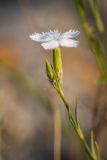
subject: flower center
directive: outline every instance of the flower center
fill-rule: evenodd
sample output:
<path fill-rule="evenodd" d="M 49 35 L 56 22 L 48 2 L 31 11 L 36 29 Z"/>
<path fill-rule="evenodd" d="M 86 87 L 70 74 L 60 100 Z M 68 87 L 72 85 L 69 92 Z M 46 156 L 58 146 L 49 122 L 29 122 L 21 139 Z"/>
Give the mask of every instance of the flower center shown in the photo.
<path fill-rule="evenodd" d="M 60 33 L 55 33 L 53 36 L 54 41 L 55 40 L 58 40 L 60 36 Z"/>

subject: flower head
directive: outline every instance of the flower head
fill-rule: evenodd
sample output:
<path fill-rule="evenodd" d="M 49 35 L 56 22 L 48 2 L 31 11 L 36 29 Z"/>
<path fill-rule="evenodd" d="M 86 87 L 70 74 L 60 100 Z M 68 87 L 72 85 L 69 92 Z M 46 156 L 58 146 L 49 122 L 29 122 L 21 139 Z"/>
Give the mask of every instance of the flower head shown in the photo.
<path fill-rule="evenodd" d="M 48 32 L 37 33 L 30 35 L 30 37 L 31 39 L 38 42 L 39 42 L 43 43 L 41 44 L 44 49 L 53 49 L 61 47 L 59 46 L 64 47 L 77 47 L 79 43 L 78 41 L 71 39 L 77 36 L 80 32 L 79 31 L 71 30 L 70 30 L 66 32 L 62 33 L 57 30 L 51 31 L 51 30 Z"/>

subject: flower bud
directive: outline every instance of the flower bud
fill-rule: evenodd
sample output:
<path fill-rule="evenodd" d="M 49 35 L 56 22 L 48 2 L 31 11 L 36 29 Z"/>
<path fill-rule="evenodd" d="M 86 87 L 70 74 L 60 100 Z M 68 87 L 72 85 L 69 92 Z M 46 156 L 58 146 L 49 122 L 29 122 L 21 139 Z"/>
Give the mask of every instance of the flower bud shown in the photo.
<path fill-rule="evenodd" d="M 47 76 L 51 82 L 52 81 L 53 81 L 54 76 L 53 69 L 51 65 L 46 58 L 45 65 L 46 63 L 46 68 Z"/>

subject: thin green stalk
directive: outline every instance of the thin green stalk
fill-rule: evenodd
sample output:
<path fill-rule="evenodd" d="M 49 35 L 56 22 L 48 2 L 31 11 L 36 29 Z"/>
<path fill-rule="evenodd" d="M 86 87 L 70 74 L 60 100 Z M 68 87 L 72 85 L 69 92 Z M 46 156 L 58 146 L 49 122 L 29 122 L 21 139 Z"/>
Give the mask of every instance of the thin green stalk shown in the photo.
<path fill-rule="evenodd" d="M 68 114 L 69 120 L 73 128 L 78 136 L 84 147 L 87 153 L 91 160 L 99 160 L 98 157 L 99 150 L 96 148 L 98 148 L 95 144 L 94 138 L 93 140 L 93 144 L 95 152 L 96 151 L 94 154 L 93 149 L 93 148 L 90 147 L 92 146 L 89 146 L 86 140 L 83 132 L 79 124 L 79 121 L 77 115 L 77 107 L 76 105 L 76 110 L 75 115 L 71 109 L 70 105 L 69 104 L 66 100 L 62 87 L 62 84 L 60 80 L 60 74 L 58 74 L 61 69 L 62 71 L 62 63 L 61 52 L 59 48 L 56 48 L 54 52 L 53 53 L 53 62 L 54 66 L 51 65 L 48 61 L 47 59 L 46 62 L 46 70 L 49 81 L 58 93 L 64 104 L 68 112 Z M 61 78 L 63 78 L 62 75 Z M 77 106 L 77 101 L 76 104 Z M 60 64 L 61 62 L 61 66 Z M 56 69 L 57 67 L 57 71 Z M 57 59 L 58 58 L 60 59 Z"/>
<path fill-rule="evenodd" d="M 88 0 L 89 5 L 93 14 L 96 26 L 99 32 L 102 34 L 105 32 L 104 26 L 102 21 L 101 16 L 95 3 L 94 0 Z"/>
<path fill-rule="evenodd" d="M 83 0 L 74 0 L 75 4 L 80 16 L 83 26 L 89 41 L 91 46 L 92 51 L 94 54 L 96 58 L 101 74 L 101 75 L 103 78 L 103 80 L 107 81 L 107 68 L 104 58 L 104 54 L 101 47 L 99 39 L 96 37 L 92 28 L 88 22 L 88 21 L 85 11 L 84 5 L 82 1 Z"/>
<path fill-rule="evenodd" d="M 61 117 L 59 108 L 55 105 L 54 106 L 53 108 L 54 112 L 53 116 L 54 114 L 54 160 L 61 160 Z"/>
<path fill-rule="evenodd" d="M 3 120 L 0 116 L 0 160 L 3 160 L 4 158 L 4 150 L 3 137 L 3 132 L 4 128 L 3 124 Z"/>
<path fill-rule="evenodd" d="M 59 89 L 57 90 L 59 95 L 60 95 L 60 96 L 62 100 L 65 105 L 68 112 L 69 119 L 76 133 L 84 146 L 85 149 L 91 160 L 95 160 L 95 159 L 92 154 L 90 149 L 85 139 L 82 131 L 80 127 L 76 122 L 73 114 L 70 109 L 69 103 L 67 102 L 64 96 L 63 90 L 61 89 L 61 85 L 60 87 L 60 91 Z"/>
<path fill-rule="evenodd" d="M 89 5 L 94 18 L 94 20 L 98 33 L 100 43 L 101 43 L 104 50 L 105 58 L 107 58 L 106 56 L 107 46 L 107 35 L 106 34 L 104 25 L 102 20 L 101 15 L 99 11 L 97 3 L 99 3 L 94 1 L 95 0 L 88 0 L 88 3 Z"/>

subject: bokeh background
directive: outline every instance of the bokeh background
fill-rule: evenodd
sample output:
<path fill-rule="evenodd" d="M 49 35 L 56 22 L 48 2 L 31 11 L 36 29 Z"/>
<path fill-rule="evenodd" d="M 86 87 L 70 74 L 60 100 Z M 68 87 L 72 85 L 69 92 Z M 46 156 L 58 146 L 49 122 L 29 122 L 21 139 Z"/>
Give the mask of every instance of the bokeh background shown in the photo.
<path fill-rule="evenodd" d="M 102 157 L 106 160 L 107 158 L 106 150 L 107 146 L 107 103 L 107 88 L 105 85 L 101 86 L 97 84 L 100 75 L 98 65 L 94 56 L 91 50 L 78 13 L 73 0 L 17 0 L 4 0 L 0 2 L 0 127 L 0 151 L 3 160 L 55 160 L 54 157 L 54 115 L 56 107 L 60 113 L 61 123 L 61 148 L 60 152 L 61 156 L 61 160 L 71 160 L 86 159 L 86 156 L 80 143 L 74 132 L 69 125 L 66 109 L 56 93 L 50 85 L 47 79 L 45 71 L 45 60 L 46 56 L 51 62 L 52 58 L 52 50 L 47 51 L 42 48 L 39 43 L 37 43 L 29 39 L 29 35 L 35 32 L 43 32 L 56 29 L 63 32 L 72 29 L 79 30 L 80 34 L 77 38 L 80 42 L 79 48 L 62 48 L 63 67 L 64 73 L 63 87 L 68 101 L 74 106 L 75 104 L 76 96 L 78 96 L 78 111 L 79 118 L 87 140 L 89 140 L 89 134 L 91 129 L 94 129 L 96 138 L 100 146 Z M 107 11 L 107 4 L 106 0 L 99 0 L 98 4 L 105 27 L 107 27 L 106 19 Z M 92 16 L 89 11 L 88 15 L 91 23 Z"/>

